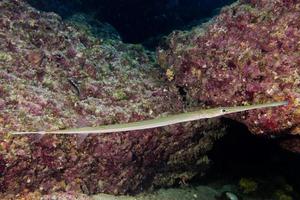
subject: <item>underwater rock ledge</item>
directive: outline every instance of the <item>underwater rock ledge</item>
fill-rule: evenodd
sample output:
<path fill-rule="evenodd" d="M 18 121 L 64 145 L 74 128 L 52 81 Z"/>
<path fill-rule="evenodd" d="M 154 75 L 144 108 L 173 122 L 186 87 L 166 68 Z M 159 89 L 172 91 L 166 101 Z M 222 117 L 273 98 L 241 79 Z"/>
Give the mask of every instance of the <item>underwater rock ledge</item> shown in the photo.
<path fill-rule="evenodd" d="M 300 0 L 280 0 L 276 1 L 270 0 L 240 0 L 233 5 L 223 8 L 220 14 L 208 23 L 195 28 L 190 31 L 174 31 L 157 51 L 158 61 L 165 71 L 170 83 L 179 87 L 187 93 L 187 97 L 193 101 L 211 106 L 248 104 L 282 100 L 290 101 L 288 106 L 265 110 L 257 110 L 231 115 L 230 117 L 246 124 L 253 134 L 276 137 L 287 135 L 297 135 L 289 142 L 285 141 L 282 146 L 296 152 L 300 152 L 298 135 L 300 134 L 300 109 L 299 105 L 300 99 L 299 89 L 300 75 L 299 67 L 300 63 L 300 26 L 299 22 L 300 14 Z"/>
<path fill-rule="evenodd" d="M 207 154 L 213 145 L 225 132 L 225 128 L 219 119 L 205 120 L 154 129 L 102 135 L 91 135 L 87 137 L 47 135 L 41 138 L 33 136 L 22 136 L 12 137 L 8 132 L 15 131 L 54 130 L 68 128 L 135 121 L 156 117 L 163 114 L 181 112 L 185 107 L 177 88 L 166 83 L 152 58 L 152 53 L 144 50 L 141 46 L 125 44 L 118 40 L 96 38 L 90 35 L 87 27 L 63 23 L 59 16 L 53 13 L 40 12 L 32 8 L 23 0 L 1 0 L 0 5 L 0 166 L 0 189 L 3 194 L 19 194 L 33 192 L 45 194 L 59 191 L 73 191 L 88 194 L 93 194 L 101 192 L 116 194 L 135 193 L 148 188 L 176 184 L 181 181 L 186 181 L 196 175 L 204 175 L 210 164 Z"/>

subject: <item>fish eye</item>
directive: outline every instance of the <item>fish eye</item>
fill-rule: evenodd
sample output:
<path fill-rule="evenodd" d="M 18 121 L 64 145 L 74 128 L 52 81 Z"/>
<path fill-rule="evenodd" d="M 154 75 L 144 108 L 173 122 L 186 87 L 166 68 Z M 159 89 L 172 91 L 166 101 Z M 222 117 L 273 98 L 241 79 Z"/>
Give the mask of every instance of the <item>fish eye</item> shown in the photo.
<path fill-rule="evenodd" d="M 221 111 L 222 113 L 226 113 L 228 111 L 226 109 L 222 108 Z"/>

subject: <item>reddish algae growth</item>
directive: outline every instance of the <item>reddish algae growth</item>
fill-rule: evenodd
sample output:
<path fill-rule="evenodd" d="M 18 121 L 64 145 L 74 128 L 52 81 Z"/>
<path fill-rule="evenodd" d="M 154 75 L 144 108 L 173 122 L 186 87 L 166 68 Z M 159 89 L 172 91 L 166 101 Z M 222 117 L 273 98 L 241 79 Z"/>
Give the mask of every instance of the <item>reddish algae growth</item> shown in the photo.
<path fill-rule="evenodd" d="M 300 16 L 300 0 L 241 0 L 230 6 L 223 8 L 220 14 L 208 23 L 195 28 L 190 31 L 174 31 L 167 39 L 165 43 L 157 51 L 158 61 L 165 70 L 166 76 L 171 83 L 185 90 L 190 100 L 213 107 L 223 105 L 236 105 L 269 102 L 281 100 L 288 100 L 290 105 L 273 109 L 257 110 L 229 116 L 247 125 L 252 133 L 262 135 L 269 135 L 290 134 L 299 135 L 300 113 L 300 91 L 299 87 L 300 79 L 300 26 L 299 22 Z"/>
<path fill-rule="evenodd" d="M 165 114 L 182 112 L 185 105 L 175 87 L 166 83 L 160 70 L 152 59 L 154 53 L 148 52 L 138 45 L 125 44 L 116 39 L 104 39 L 90 35 L 86 28 L 63 22 L 57 14 L 37 11 L 23 0 L 1 0 L 0 5 L 0 172 L 0 188 L 3 195 L 28 194 L 28 199 L 39 199 L 38 196 L 56 192 L 67 192 L 71 191 L 88 194 L 93 194 L 101 192 L 116 194 L 135 193 L 151 187 L 167 186 L 178 183 L 184 178 L 186 181 L 198 174 L 203 175 L 209 167 L 210 161 L 207 154 L 215 142 L 226 132 L 219 119 L 207 120 L 148 130 L 109 134 L 100 136 L 90 135 L 86 138 L 73 136 L 60 136 L 54 135 L 42 137 L 30 136 L 10 136 L 9 131 L 59 130 L 59 129 L 136 121 L 158 117 Z"/>

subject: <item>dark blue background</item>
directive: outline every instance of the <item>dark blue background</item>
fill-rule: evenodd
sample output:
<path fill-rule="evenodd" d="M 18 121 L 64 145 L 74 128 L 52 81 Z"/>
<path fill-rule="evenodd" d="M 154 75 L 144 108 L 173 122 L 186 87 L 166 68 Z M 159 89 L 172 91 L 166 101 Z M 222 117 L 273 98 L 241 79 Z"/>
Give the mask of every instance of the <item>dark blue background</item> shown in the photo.
<path fill-rule="evenodd" d="M 122 37 L 123 41 L 133 43 L 154 42 L 155 44 L 160 36 L 170 33 L 173 29 L 184 29 L 192 23 L 195 24 L 199 20 L 205 20 L 218 12 L 218 9 L 235 1 L 233 0 L 86 0 L 82 1 L 78 0 L 42 0 L 29 0 L 30 3 L 39 9 L 47 11 L 53 11 L 65 18 L 77 12 L 83 12 L 94 15 L 98 19 L 103 22 L 108 22 L 116 28 Z"/>

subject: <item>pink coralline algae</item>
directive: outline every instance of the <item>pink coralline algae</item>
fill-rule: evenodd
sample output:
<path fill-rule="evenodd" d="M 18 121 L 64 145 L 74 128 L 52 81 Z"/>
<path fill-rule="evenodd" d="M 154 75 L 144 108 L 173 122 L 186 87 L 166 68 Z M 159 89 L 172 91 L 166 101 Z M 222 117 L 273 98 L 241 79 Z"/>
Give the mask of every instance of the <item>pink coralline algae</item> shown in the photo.
<path fill-rule="evenodd" d="M 24 0 L 1 0 L 0 5 L 0 172 L 0 189 L 3 194 L 19 194 L 31 192 L 44 193 L 74 191 L 87 194 L 102 192 L 117 194 L 134 193 L 148 188 L 178 183 L 183 178 L 187 180 L 198 174 L 204 174 L 210 163 L 207 153 L 212 147 L 215 141 L 225 133 L 225 128 L 218 119 L 206 120 L 147 130 L 101 135 L 90 135 L 86 138 L 78 136 L 47 135 L 41 138 L 33 135 L 12 137 L 9 131 L 25 131 L 50 130 L 126 122 L 154 118 L 164 114 L 181 112 L 185 106 L 175 86 L 163 83 L 163 74 L 153 61 L 151 54 L 138 45 L 125 44 L 118 40 L 103 39 L 92 36 L 82 27 L 64 23 L 57 14 L 40 12 L 32 8 Z"/>
<path fill-rule="evenodd" d="M 94 198 L 84 194 L 73 192 L 57 192 L 49 194 L 43 194 L 38 191 L 33 192 L 27 191 L 25 192 L 23 192 L 17 195 L 8 194 L 4 194 L 0 195 L 0 198 L 3 199 L 12 200 L 10 199 L 17 200 L 55 200 L 53 199 L 62 200 L 93 200 Z"/>
<path fill-rule="evenodd" d="M 160 65 L 165 69 L 167 77 L 171 83 L 185 90 L 189 99 L 193 102 L 203 104 L 207 106 L 236 105 L 287 100 L 290 105 L 273 109 L 257 110 L 229 116 L 247 125 L 254 134 L 265 135 L 271 134 L 273 135 L 285 133 L 299 134 L 300 112 L 299 102 L 300 98 L 299 90 L 300 76 L 300 25 L 299 21 L 300 15 L 300 0 L 280 0 L 276 1 L 270 0 L 242 0 L 223 9 L 219 15 L 209 22 L 190 31 L 177 31 L 172 33 L 157 52 Z"/>

